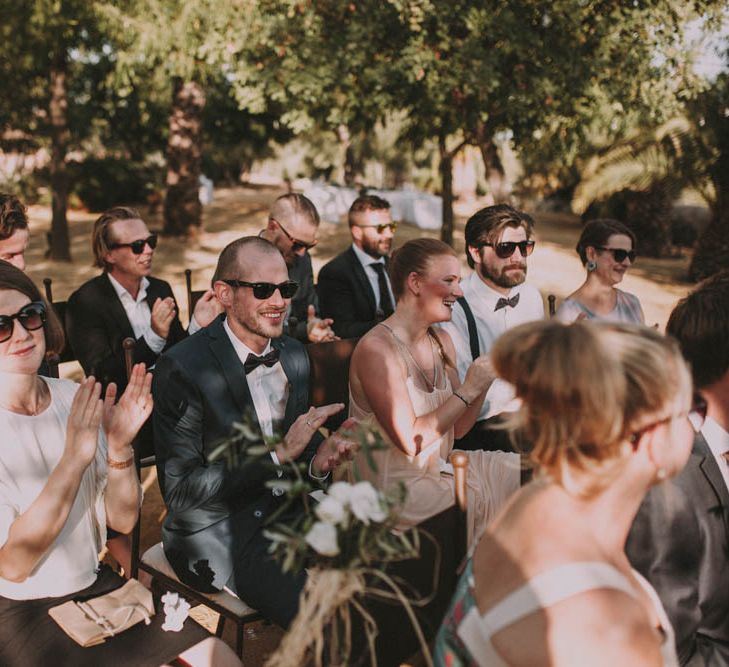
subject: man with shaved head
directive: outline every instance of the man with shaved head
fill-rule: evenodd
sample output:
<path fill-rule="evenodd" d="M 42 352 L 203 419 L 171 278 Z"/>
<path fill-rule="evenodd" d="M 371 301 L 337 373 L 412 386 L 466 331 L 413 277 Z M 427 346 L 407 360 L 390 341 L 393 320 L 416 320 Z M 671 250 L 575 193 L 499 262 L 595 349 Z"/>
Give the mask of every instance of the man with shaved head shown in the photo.
<path fill-rule="evenodd" d="M 322 481 L 344 459 L 349 458 L 353 443 L 338 432 L 325 439 L 317 431 L 327 418 L 344 408 L 342 403 L 313 409 L 308 406 L 309 362 L 303 343 L 282 335 L 286 313 L 298 286 L 289 279 L 286 263 L 277 248 L 261 237 L 251 236 L 236 240 L 222 251 L 213 279 L 213 289 L 225 312 L 209 326 L 175 346 L 159 358 L 154 376 L 154 429 L 159 481 L 168 512 L 162 531 L 165 554 L 180 579 L 201 591 L 228 589 L 274 622 L 286 627 L 294 617 L 307 573 L 285 574 L 268 553 L 270 543 L 262 531 L 269 516 L 281 508 L 283 489 L 265 485 L 283 474 L 283 465 L 291 461 L 307 463 L 310 477 Z M 250 459 L 239 469 L 229 469 L 224 461 L 208 462 L 209 454 L 227 439 L 247 411 L 264 437 L 284 436 L 271 453 L 272 464 Z M 286 523 L 301 508 L 295 505 L 278 518 Z"/>
<path fill-rule="evenodd" d="M 279 250 L 287 265 L 289 278 L 298 283 L 299 287 L 297 294 L 291 301 L 289 316 L 289 335 L 306 342 L 324 342 L 336 338 L 331 326 L 333 321 L 329 319 L 320 319 L 317 315 L 319 309 L 317 295 L 315 291 L 311 258 L 308 251 L 318 243 L 316 236 L 320 222 L 320 217 L 313 203 L 304 194 L 290 193 L 277 198 L 270 210 L 267 227 L 259 235 L 269 241 Z"/>

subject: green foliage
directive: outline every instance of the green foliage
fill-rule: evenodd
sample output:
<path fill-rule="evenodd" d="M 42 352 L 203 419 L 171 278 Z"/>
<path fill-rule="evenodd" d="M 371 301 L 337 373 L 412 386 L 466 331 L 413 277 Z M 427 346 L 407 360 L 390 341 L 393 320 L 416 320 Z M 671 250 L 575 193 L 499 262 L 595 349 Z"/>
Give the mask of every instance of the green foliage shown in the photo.
<path fill-rule="evenodd" d="M 69 167 L 74 183 L 73 193 L 77 195 L 82 204 L 90 211 L 99 212 L 116 205 L 137 205 L 146 203 L 151 195 L 162 188 L 164 177 L 164 170 L 158 165 L 140 163 L 118 158 L 88 158 L 80 163 L 71 163 Z"/>

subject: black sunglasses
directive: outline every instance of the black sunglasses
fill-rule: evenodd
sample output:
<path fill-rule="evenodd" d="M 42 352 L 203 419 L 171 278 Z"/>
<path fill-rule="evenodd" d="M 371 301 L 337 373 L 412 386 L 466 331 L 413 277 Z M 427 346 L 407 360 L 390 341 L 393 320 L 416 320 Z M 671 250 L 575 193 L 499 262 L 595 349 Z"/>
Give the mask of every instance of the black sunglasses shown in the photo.
<path fill-rule="evenodd" d="M 523 257 L 529 256 L 533 251 L 535 244 L 535 240 L 524 240 L 526 241 L 514 242 L 501 242 L 496 244 L 488 243 L 481 243 L 479 247 L 489 246 L 494 248 L 494 251 L 497 256 L 502 259 L 508 258 L 512 256 L 518 247 L 520 252 Z"/>
<path fill-rule="evenodd" d="M 377 230 L 378 234 L 382 234 L 386 229 L 390 229 L 393 233 L 396 231 L 398 224 L 396 221 L 391 221 L 393 222 L 375 225 L 359 225 L 361 224 L 353 225 L 362 228 L 373 228 Z"/>
<path fill-rule="evenodd" d="M 145 244 L 149 246 L 153 251 L 155 249 L 158 241 L 158 234 L 152 234 L 145 239 L 139 239 L 129 243 L 116 243 L 109 246 L 110 249 L 115 249 L 125 247 L 129 247 L 135 255 L 141 254 L 144 250 Z"/>
<path fill-rule="evenodd" d="M 16 313 L 12 315 L 0 315 L 0 342 L 4 342 L 10 339 L 13 333 L 14 321 L 16 318 L 27 331 L 34 331 L 43 327 L 46 321 L 46 306 L 41 302 L 31 302 L 23 307 Z"/>
<path fill-rule="evenodd" d="M 224 279 L 223 282 L 233 287 L 248 287 L 252 288 L 254 297 L 260 300 L 264 300 L 270 298 L 278 288 L 282 298 L 289 299 L 293 297 L 297 291 L 298 287 L 298 283 L 294 281 L 287 281 L 277 284 L 266 282 L 252 282 L 230 279 Z"/>
<path fill-rule="evenodd" d="M 271 218 L 278 226 L 283 232 L 292 244 L 292 250 L 295 252 L 302 249 L 309 250 L 316 246 L 318 242 L 318 239 L 316 239 L 312 242 L 308 243 L 295 238 L 285 229 L 281 223 L 276 220 Z"/>
<path fill-rule="evenodd" d="M 635 262 L 637 255 L 636 251 L 632 250 L 629 251 L 624 249 L 606 247 L 600 246 L 596 246 L 597 250 L 607 251 L 611 252 L 614 259 L 617 263 L 621 263 L 627 258 L 630 260 L 631 264 Z"/>

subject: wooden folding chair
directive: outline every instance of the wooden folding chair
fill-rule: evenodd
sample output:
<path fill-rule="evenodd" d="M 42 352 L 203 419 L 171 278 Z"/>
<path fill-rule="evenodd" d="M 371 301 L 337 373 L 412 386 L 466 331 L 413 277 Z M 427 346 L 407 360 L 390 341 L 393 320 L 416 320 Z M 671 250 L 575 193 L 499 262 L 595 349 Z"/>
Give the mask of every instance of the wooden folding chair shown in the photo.
<path fill-rule="evenodd" d="M 59 319 L 63 329 L 65 340 L 65 345 L 60 354 L 52 356 L 46 360 L 50 377 L 59 378 L 59 365 L 62 363 L 78 360 L 77 359 L 69 342 L 66 329 L 66 319 L 67 301 L 54 301 L 52 290 L 52 279 L 46 276 L 43 280 L 46 300 L 54 310 Z"/>
<path fill-rule="evenodd" d="M 232 621 L 236 626 L 236 651 L 242 659 L 244 644 L 244 633 L 246 624 L 263 619 L 261 615 L 236 596 L 224 591 L 217 593 L 204 593 L 196 590 L 180 581 L 167 559 L 161 541 L 148 549 L 140 556 L 141 530 L 141 513 L 132 532 L 132 552 L 131 577 L 137 578 L 139 570 L 146 572 L 153 578 L 156 588 L 164 588 L 173 590 L 196 604 L 201 604 L 220 614 L 215 636 L 222 637 L 226 620 Z M 129 378 L 133 366 L 135 339 L 127 338 L 123 342 L 127 375 Z M 155 456 L 140 458 L 138 449 L 135 445 L 135 465 L 141 481 L 141 469 L 157 464 Z"/>
<path fill-rule="evenodd" d="M 337 428 L 347 417 L 349 401 L 349 388 L 348 381 L 351 356 L 359 339 L 355 338 L 321 343 L 311 343 L 306 345 L 307 352 L 310 362 L 310 404 L 317 407 L 333 403 L 342 403 L 346 406 L 343 411 L 329 419 L 325 425 L 332 430 Z"/>
<path fill-rule="evenodd" d="M 190 269 L 185 269 L 184 273 L 185 275 L 188 310 L 188 326 L 192 318 L 195 306 L 199 300 L 205 293 L 206 290 L 192 290 L 192 280 L 191 276 L 192 272 Z"/>
<path fill-rule="evenodd" d="M 548 300 L 548 310 L 550 318 L 554 317 L 556 313 L 556 296 L 553 294 L 549 294 L 547 298 Z"/>

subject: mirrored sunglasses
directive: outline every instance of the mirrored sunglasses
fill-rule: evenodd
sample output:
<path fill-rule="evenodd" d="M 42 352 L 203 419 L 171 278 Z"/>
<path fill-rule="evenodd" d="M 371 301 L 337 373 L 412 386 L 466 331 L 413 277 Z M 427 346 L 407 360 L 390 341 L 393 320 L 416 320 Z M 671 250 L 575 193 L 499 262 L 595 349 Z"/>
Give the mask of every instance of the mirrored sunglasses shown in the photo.
<path fill-rule="evenodd" d="M 283 299 L 290 299 L 296 294 L 298 287 L 298 283 L 294 281 L 287 281 L 277 284 L 266 282 L 252 282 L 230 279 L 224 279 L 223 282 L 233 287 L 252 287 L 253 295 L 256 299 L 263 300 L 270 298 L 278 288 Z"/>
<path fill-rule="evenodd" d="M 525 257 L 531 255 L 535 246 L 535 240 L 524 240 L 526 241 L 514 242 L 503 242 L 495 244 L 487 243 L 481 243 L 479 247 L 487 246 L 493 248 L 495 253 L 499 258 L 503 259 L 511 257 L 518 248 L 522 256 Z"/>
<path fill-rule="evenodd" d="M 116 243 L 109 246 L 110 249 L 115 249 L 125 247 L 129 247 L 134 255 L 140 255 L 144 250 L 145 244 L 149 246 L 153 250 L 155 249 L 158 241 L 158 234 L 152 234 L 145 239 L 139 239 L 129 243 Z"/>
<path fill-rule="evenodd" d="M 0 342 L 4 342 L 10 339 L 13 333 L 14 321 L 17 319 L 20 324 L 28 331 L 34 331 L 43 327 L 46 321 L 46 310 L 45 305 L 41 302 L 33 302 L 24 306 L 16 313 L 12 315 L 0 315 Z"/>

